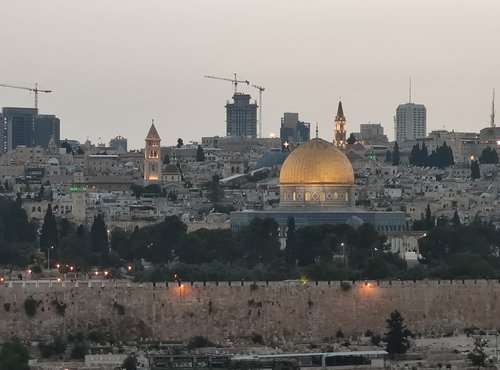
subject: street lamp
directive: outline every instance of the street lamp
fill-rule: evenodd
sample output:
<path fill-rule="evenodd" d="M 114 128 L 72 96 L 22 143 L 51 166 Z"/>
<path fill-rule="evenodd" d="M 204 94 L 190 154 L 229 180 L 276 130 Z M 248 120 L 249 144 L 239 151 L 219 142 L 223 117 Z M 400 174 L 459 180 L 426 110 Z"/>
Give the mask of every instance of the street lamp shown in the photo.
<path fill-rule="evenodd" d="M 55 248 L 53 247 L 55 246 L 52 246 L 48 248 L 47 259 L 47 268 L 49 276 L 50 278 L 50 250 Z"/>

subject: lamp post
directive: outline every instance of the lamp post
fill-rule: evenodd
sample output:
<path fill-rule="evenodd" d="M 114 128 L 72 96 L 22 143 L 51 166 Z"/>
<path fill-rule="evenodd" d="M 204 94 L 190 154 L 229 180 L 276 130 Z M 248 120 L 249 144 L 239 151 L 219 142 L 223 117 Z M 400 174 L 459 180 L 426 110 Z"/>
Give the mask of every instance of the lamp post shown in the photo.
<path fill-rule="evenodd" d="M 47 259 L 47 268 L 49 276 L 50 278 L 50 250 L 55 248 L 53 247 L 55 246 L 52 246 L 48 248 Z"/>

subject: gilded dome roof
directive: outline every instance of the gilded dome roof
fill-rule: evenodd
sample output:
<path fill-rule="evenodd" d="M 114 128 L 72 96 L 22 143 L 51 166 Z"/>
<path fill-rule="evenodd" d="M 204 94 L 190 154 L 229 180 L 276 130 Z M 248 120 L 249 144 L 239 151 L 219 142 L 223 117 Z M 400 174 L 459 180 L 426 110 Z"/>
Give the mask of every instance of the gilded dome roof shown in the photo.
<path fill-rule="evenodd" d="M 284 185 L 319 184 L 325 184 L 354 185 L 354 173 L 351 165 L 344 153 L 331 143 L 319 138 L 315 138 L 303 144 L 302 144 L 292 151 L 283 164 L 281 169 L 280 178 L 280 184 Z"/>

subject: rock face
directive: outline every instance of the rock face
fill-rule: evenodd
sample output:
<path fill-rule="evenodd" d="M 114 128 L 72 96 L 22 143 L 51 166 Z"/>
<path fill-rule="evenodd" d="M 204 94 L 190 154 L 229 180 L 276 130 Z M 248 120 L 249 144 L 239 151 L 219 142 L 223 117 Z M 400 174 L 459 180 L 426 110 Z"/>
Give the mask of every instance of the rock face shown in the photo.
<path fill-rule="evenodd" d="M 242 282 L 167 284 L 131 284 L 106 281 L 50 283 L 45 281 L 6 282 L 0 286 L 0 342 L 15 336 L 29 340 L 86 332 L 98 331 L 107 337 L 125 341 L 141 338 L 169 340 L 186 339 L 196 335 L 203 335 L 214 341 L 249 338 L 254 334 L 261 334 L 265 339 L 278 338 L 289 341 L 310 341 L 332 336 L 339 330 L 349 334 L 362 334 L 368 329 L 383 334 L 386 325 L 385 320 L 393 310 L 399 309 L 413 333 L 442 334 L 469 327 L 500 328 L 500 283 L 496 281 L 459 281 L 389 282 L 369 282 L 346 283 L 310 282 L 304 285 L 297 282 L 256 283 Z M 24 301 L 31 298 L 36 301 L 36 310 L 33 316 L 28 316 Z"/>

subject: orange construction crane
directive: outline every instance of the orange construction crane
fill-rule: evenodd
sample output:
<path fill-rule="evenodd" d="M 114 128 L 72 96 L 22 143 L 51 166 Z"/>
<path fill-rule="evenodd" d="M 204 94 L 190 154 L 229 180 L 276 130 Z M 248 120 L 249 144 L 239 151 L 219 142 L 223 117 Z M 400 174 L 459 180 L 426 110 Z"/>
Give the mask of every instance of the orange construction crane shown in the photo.
<path fill-rule="evenodd" d="M 0 84 L 1 87 L 13 88 L 26 90 L 35 92 L 34 93 L 34 106 L 37 110 L 38 108 L 38 92 L 49 93 L 53 92 L 51 91 L 53 90 L 47 90 L 39 89 L 37 83 L 35 83 L 35 88 L 17 86 L 5 84 Z"/>
<path fill-rule="evenodd" d="M 204 77 L 206 78 L 210 78 L 220 80 L 232 82 L 234 86 L 234 91 L 235 95 L 237 93 L 237 89 L 238 83 L 244 83 L 247 85 L 249 85 L 251 83 L 247 80 L 239 80 L 237 79 L 237 75 L 238 74 L 234 73 L 234 77 L 233 79 L 220 77 L 210 76 L 205 75 Z"/>

